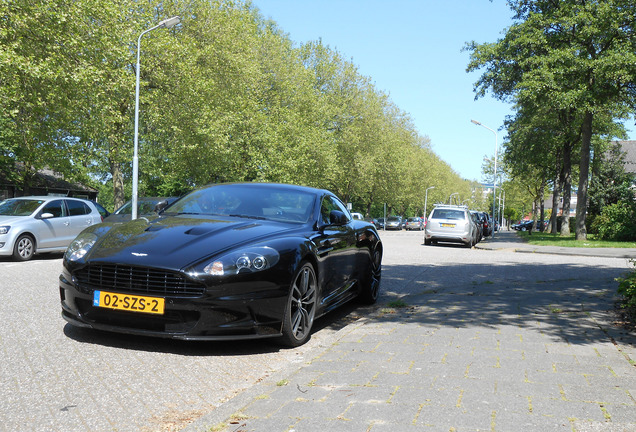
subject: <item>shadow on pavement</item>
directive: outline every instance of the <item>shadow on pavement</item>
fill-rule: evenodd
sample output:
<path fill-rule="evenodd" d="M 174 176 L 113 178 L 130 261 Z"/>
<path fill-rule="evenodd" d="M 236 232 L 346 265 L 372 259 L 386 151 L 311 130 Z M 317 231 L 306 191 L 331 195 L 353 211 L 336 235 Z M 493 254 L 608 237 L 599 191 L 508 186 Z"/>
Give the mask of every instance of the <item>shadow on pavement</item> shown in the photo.
<path fill-rule="evenodd" d="M 432 328 L 448 327 L 453 328 L 499 328 L 503 326 L 514 326 L 537 329 L 557 341 L 578 344 L 594 343 L 608 340 L 608 331 L 615 316 L 614 309 L 617 285 L 615 278 L 621 274 L 621 269 L 557 264 L 553 265 L 531 264 L 522 266 L 457 264 L 432 267 L 423 273 L 420 266 L 388 266 L 383 269 L 383 295 L 380 302 L 384 307 L 371 319 L 375 322 L 409 322 Z M 400 297 L 407 307 L 392 309 L 389 302 Z M 625 335 L 634 343 L 634 335 Z"/>

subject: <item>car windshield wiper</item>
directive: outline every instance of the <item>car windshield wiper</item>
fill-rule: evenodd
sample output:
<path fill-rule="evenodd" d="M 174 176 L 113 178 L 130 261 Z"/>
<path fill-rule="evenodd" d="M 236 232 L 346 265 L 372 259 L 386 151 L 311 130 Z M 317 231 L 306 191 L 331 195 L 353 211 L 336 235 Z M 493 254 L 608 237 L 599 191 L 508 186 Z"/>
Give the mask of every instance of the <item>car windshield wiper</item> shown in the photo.
<path fill-rule="evenodd" d="M 242 214 L 231 214 L 228 216 L 233 217 L 245 218 L 261 220 L 266 220 L 266 218 L 261 216 L 248 215 Z"/>
<path fill-rule="evenodd" d="M 167 212 L 163 211 L 158 214 L 165 216 L 170 216 L 189 215 L 199 215 L 203 213 L 195 212 Z"/>

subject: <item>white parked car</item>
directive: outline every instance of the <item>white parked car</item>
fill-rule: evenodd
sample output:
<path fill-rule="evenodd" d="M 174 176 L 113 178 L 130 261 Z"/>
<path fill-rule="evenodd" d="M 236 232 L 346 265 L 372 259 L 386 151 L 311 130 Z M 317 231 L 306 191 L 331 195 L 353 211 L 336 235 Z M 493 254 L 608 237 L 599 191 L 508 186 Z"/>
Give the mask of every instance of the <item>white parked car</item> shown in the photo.
<path fill-rule="evenodd" d="M 28 196 L 7 199 L 0 202 L 0 256 L 13 256 L 16 260 L 25 261 L 31 259 L 35 253 L 50 252 L 64 252 L 68 246 L 82 230 L 89 226 L 103 222 L 103 218 L 100 212 L 108 214 L 102 207 L 92 201 L 76 198 L 48 196 Z"/>
<path fill-rule="evenodd" d="M 424 241 L 427 246 L 432 243 L 443 242 L 460 243 L 470 248 L 475 245 L 477 227 L 468 209 L 464 206 L 445 205 L 441 205 L 435 207 L 431 213 L 425 228 L 425 236 Z"/>

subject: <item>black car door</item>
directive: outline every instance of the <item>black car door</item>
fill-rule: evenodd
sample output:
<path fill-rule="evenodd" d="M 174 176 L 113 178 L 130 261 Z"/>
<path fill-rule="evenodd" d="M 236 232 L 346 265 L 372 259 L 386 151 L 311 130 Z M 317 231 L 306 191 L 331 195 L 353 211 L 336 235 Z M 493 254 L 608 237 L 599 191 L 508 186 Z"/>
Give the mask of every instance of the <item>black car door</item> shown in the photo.
<path fill-rule="evenodd" d="M 352 276 L 355 272 L 356 254 L 356 238 L 348 211 L 338 199 L 330 195 L 325 195 L 322 200 L 319 221 L 319 234 L 315 239 L 319 259 L 321 263 L 320 279 L 322 283 L 321 305 L 327 308 L 332 307 L 349 298 L 352 281 Z"/>

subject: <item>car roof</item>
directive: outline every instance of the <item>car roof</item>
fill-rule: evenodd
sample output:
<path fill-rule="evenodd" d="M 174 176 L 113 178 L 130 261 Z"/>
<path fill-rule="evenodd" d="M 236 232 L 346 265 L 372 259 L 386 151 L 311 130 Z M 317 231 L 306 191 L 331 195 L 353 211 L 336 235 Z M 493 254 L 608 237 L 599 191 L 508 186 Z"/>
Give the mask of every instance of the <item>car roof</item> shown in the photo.
<path fill-rule="evenodd" d="M 6 198 L 8 201 L 8 199 L 12 199 L 27 200 L 25 199 L 34 200 L 44 200 L 65 199 L 71 199 L 85 201 L 90 201 L 90 200 L 82 198 L 75 197 L 59 196 L 55 196 L 49 195 L 51 196 L 25 196 Z"/>
<path fill-rule="evenodd" d="M 438 204 L 436 205 L 435 205 L 434 209 L 441 208 L 451 209 L 464 210 L 468 210 L 467 206 L 463 205 L 456 205 L 442 204 Z"/>

